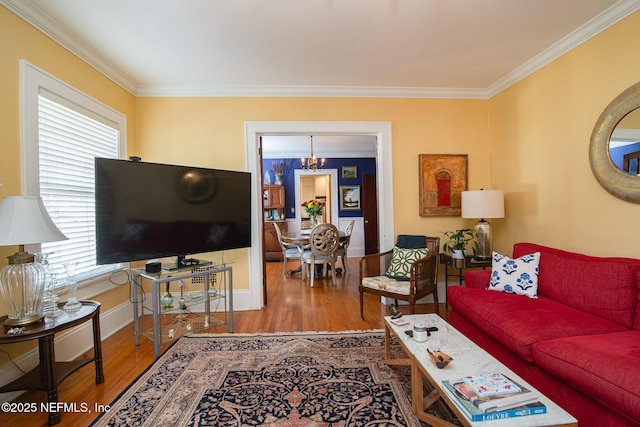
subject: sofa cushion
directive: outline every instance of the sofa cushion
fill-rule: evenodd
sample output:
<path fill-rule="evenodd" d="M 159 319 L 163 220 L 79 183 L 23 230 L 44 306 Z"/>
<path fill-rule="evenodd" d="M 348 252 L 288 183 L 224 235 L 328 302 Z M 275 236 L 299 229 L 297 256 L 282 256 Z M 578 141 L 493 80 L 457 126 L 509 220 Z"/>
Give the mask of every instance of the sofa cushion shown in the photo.
<path fill-rule="evenodd" d="M 541 252 L 538 288 L 538 296 L 545 296 L 574 308 L 614 321 L 628 328 L 633 328 L 638 304 L 638 289 L 637 278 L 640 271 L 640 260 L 625 258 L 606 258 L 594 257 L 528 243 L 519 243 L 514 246 L 513 256 L 517 257 L 537 251 Z"/>
<path fill-rule="evenodd" d="M 529 362 L 533 362 L 532 345 L 538 342 L 557 338 L 589 334 L 597 334 L 626 331 L 626 329 L 618 324 L 564 305 L 546 297 L 540 296 L 536 299 L 526 298 L 508 293 L 492 292 L 482 289 L 471 289 L 458 286 L 448 288 L 448 300 L 453 310 L 476 325 L 492 337 Z"/>
<path fill-rule="evenodd" d="M 409 249 L 405 249 L 394 246 L 392 253 L 392 258 L 385 274 L 385 276 L 398 280 L 410 280 L 411 265 L 416 261 L 427 256 L 428 252 L 428 248 Z"/>
<path fill-rule="evenodd" d="M 368 288 L 405 295 L 410 295 L 410 281 L 399 281 L 383 275 L 384 276 L 380 276 L 368 277 L 362 278 L 362 285 Z"/>
<path fill-rule="evenodd" d="M 616 333 L 562 338 L 535 343 L 533 347 L 533 355 L 536 364 L 543 369 L 573 385 L 585 393 L 626 414 L 635 420 L 640 420 L 640 369 L 640 331 L 628 331 Z"/>
<path fill-rule="evenodd" d="M 512 259 L 499 253 L 493 252 L 492 261 L 492 272 L 489 285 L 486 289 L 521 295 L 533 298 L 537 298 L 538 274 L 540 252 L 524 255 L 516 259 Z"/>

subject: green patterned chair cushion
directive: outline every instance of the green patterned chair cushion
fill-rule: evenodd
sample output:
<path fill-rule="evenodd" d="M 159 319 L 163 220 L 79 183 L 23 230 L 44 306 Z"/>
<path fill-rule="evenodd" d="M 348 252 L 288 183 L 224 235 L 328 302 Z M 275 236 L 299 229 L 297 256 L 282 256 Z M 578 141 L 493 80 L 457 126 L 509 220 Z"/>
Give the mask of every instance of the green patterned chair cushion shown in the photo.
<path fill-rule="evenodd" d="M 394 246 L 391 261 L 385 275 L 386 276 L 395 280 L 410 280 L 410 270 L 412 263 L 428 255 L 428 248 L 410 249 L 404 249 Z"/>

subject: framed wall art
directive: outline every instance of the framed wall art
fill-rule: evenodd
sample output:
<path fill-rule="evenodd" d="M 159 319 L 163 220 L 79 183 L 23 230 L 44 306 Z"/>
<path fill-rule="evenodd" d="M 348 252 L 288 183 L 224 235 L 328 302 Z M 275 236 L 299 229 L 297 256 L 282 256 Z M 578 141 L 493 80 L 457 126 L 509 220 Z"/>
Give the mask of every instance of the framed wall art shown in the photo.
<path fill-rule="evenodd" d="M 419 154 L 419 202 L 420 216 L 461 216 L 461 192 L 467 190 L 468 182 L 468 155 L 444 154 L 435 155 L 427 154 Z"/>
<path fill-rule="evenodd" d="M 342 179 L 357 179 L 357 166 L 342 166 Z"/>
<path fill-rule="evenodd" d="M 360 186 L 340 186 L 340 210 L 361 210 L 360 190 Z"/>

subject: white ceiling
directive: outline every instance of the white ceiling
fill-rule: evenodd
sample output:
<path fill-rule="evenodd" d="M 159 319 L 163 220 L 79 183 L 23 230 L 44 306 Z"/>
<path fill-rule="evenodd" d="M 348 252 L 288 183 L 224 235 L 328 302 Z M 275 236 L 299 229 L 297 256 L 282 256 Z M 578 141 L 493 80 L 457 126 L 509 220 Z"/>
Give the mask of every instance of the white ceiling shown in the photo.
<path fill-rule="evenodd" d="M 486 98 L 496 93 L 640 8 L 639 0 L 253 0 L 0 0 L 1 3 L 137 96 L 352 96 Z"/>

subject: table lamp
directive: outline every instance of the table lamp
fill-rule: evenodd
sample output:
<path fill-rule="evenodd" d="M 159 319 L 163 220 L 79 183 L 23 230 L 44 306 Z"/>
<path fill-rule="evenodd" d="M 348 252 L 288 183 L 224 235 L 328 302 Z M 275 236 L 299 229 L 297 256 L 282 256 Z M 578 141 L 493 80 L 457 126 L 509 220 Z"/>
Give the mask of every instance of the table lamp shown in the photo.
<path fill-rule="evenodd" d="M 24 251 L 24 245 L 65 240 L 64 234 L 58 229 L 49 216 L 43 202 L 40 197 L 19 196 L 3 197 L 0 207 L 0 246 L 7 246 L 19 245 L 19 251 L 8 257 L 8 264 L 0 272 L 0 293 L 9 310 L 8 317 L 4 322 L 5 326 L 21 326 L 37 322 L 43 318 L 42 309 L 42 298 L 45 280 L 45 270 L 40 264 L 35 262 L 35 256 Z"/>
<path fill-rule="evenodd" d="M 478 251 L 476 259 L 487 260 L 492 258 L 491 237 L 491 224 L 485 219 L 500 218 L 504 218 L 504 196 L 502 190 L 481 190 L 471 191 L 463 191 L 461 201 L 461 214 L 462 218 L 480 218 L 474 227 L 476 233 L 478 245 Z"/>

